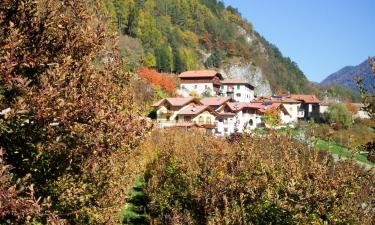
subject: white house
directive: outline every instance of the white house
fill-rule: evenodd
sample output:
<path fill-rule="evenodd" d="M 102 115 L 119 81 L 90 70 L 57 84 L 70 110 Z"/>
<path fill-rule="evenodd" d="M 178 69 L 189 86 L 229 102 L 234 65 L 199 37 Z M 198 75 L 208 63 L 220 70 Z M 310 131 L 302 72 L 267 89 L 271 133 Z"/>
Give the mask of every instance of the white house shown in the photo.
<path fill-rule="evenodd" d="M 198 100 L 192 97 L 177 97 L 175 98 L 169 98 L 163 99 L 154 104 L 153 106 L 156 110 L 157 120 L 158 126 L 162 128 L 167 127 L 171 127 L 175 126 L 179 122 L 179 118 L 178 113 L 192 106 L 203 105 Z"/>
<path fill-rule="evenodd" d="M 247 103 L 254 99 L 254 86 L 244 81 L 237 79 L 226 79 L 221 81 L 220 91 L 220 95 L 222 96 L 231 97 L 236 101 L 241 102 L 247 102 Z"/>
<path fill-rule="evenodd" d="M 279 107 L 278 103 L 279 104 L 282 104 L 286 111 L 287 111 L 282 117 L 283 122 L 286 123 L 297 123 L 299 119 L 304 118 L 304 111 L 301 107 L 301 102 L 290 98 L 286 96 L 278 96 L 274 95 L 270 97 L 260 97 L 256 99 L 253 100 L 252 103 L 261 103 L 260 108 L 275 107 L 275 106 Z M 281 113 L 283 113 L 282 111 L 281 109 Z"/>
<path fill-rule="evenodd" d="M 185 97 L 191 96 L 192 93 L 195 93 L 201 96 L 203 95 L 212 96 L 218 96 L 220 89 L 220 81 L 224 79 L 221 74 L 213 70 L 200 70 L 198 71 L 187 71 L 182 73 L 178 76 L 180 80 L 180 88 L 178 91 L 179 94 Z"/>
<path fill-rule="evenodd" d="M 227 102 L 216 111 L 220 114 L 217 118 L 217 122 L 218 124 L 216 130 L 216 134 L 223 136 L 232 134 L 236 132 L 242 133 L 245 132 L 250 132 L 250 130 L 255 129 L 257 125 L 261 122 L 260 116 L 257 112 L 257 106 L 249 103 L 231 102 Z"/>
<path fill-rule="evenodd" d="M 365 107 L 363 103 L 353 103 L 353 104 L 357 109 L 358 110 L 356 114 L 353 115 L 353 118 L 356 119 L 369 119 L 371 118 L 369 113 L 365 110 Z"/>
<path fill-rule="evenodd" d="M 300 109 L 304 111 L 304 115 L 303 119 L 307 120 L 311 119 L 315 119 L 317 122 L 320 118 L 320 100 L 314 95 L 308 95 L 294 94 L 293 94 L 286 96 L 301 103 Z"/>
<path fill-rule="evenodd" d="M 182 73 L 178 76 L 180 80 L 180 87 L 177 94 L 186 97 L 195 95 L 192 93 L 194 93 L 200 96 L 217 96 L 228 97 L 232 98 L 236 101 L 241 102 L 250 102 L 254 97 L 254 87 L 247 82 L 241 80 L 235 79 L 226 79 L 224 80 L 221 74 L 213 70 L 200 70 L 196 71 L 187 71 Z"/>

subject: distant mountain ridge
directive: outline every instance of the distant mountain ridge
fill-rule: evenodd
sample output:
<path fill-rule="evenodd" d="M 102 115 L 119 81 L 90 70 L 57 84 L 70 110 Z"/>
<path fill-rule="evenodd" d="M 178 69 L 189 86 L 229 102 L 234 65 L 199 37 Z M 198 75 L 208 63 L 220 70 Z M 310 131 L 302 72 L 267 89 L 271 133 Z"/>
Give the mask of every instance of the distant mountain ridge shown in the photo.
<path fill-rule="evenodd" d="M 358 77 L 363 79 L 363 81 L 364 85 L 367 90 L 372 90 L 372 86 L 374 86 L 375 84 L 375 79 L 371 74 L 371 69 L 368 60 L 366 60 L 360 64 L 356 66 L 347 66 L 334 73 L 330 75 L 320 83 L 323 85 L 336 84 L 345 86 L 352 90 L 356 92 L 359 92 L 359 90 L 355 79 Z"/>

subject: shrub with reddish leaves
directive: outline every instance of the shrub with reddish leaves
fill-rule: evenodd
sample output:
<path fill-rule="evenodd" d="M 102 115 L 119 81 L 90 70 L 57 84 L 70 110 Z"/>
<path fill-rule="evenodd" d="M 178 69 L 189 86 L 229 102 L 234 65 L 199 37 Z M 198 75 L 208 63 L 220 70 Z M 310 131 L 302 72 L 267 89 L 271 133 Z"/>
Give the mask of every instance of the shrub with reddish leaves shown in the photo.
<path fill-rule="evenodd" d="M 171 94 L 175 93 L 176 89 L 176 80 L 173 76 L 164 74 L 162 74 L 153 69 L 145 68 L 143 68 L 139 70 L 138 75 L 143 79 L 149 82 L 153 85 L 162 87 L 164 90 Z"/>

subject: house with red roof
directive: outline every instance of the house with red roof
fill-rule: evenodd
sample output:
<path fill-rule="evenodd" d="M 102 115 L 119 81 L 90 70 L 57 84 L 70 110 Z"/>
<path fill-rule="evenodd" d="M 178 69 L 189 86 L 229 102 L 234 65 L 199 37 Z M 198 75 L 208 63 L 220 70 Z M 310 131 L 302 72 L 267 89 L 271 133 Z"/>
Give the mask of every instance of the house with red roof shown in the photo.
<path fill-rule="evenodd" d="M 304 111 L 304 115 L 303 119 L 308 120 L 313 119 L 316 121 L 320 120 L 320 105 L 321 101 L 314 95 L 308 95 L 294 94 L 287 96 L 292 99 L 300 102 L 301 104 L 300 108 Z"/>
<path fill-rule="evenodd" d="M 216 132 L 220 135 L 225 136 L 237 132 L 241 133 L 245 132 L 249 132 L 257 127 L 261 122 L 261 117 L 257 111 L 259 106 L 251 103 L 235 102 L 227 102 L 216 110 L 219 114 L 217 121 L 218 121 L 218 124 Z"/>
<path fill-rule="evenodd" d="M 159 101 L 154 104 L 153 105 L 156 111 L 158 125 L 162 128 L 167 127 L 171 127 L 175 126 L 178 121 L 179 118 L 178 113 L 182 111 L 191 106 L 195 106 L 202 105 L 202 103 L 198 100 L 192 97 L 176 97 L 174 98 L 166 98 Z"/>
<path fill-rule="evenodd" d="M 205 95 L 210 96 L 218 96 L 220 93 L 220 81 L 224 80 L 221 74 L 213 70 L 198 70 L 194 71 L 187 71 L 182 73 L 178 76 L 180 80 L 180 87 L 179 94 L 185 97 L 191 96 L 192 93 L 194 93 L 201 96 Z"/>
<path fill-rule="evenodd" d="M 262 116 L 269 110 L 276 109 L 278 112 L 279 113 L 282 125 L 291 125 L 293 126 L 298 120 L 298 118 L 292 116 L 285 106 L 285 104 L 280 102 L 265 101 L 262 103 L 252 103 L 255 104 L 259 104 L 258 113 Z"/>
<path fill-rule="evenodd" d="M 218 115 L 218 113 L 212 109 L 211 109 L 209 105 L 203 105 L 199 100 L 192 97 L 177 97 L 173 98 L 166 98 L 157 102 L 152 106 L 156 109 L 157 121 L 159 128 L 178 127 L 183 127 L 187 128 L 194 127 L 203 128 L 210 133 L 214 133 L 216 126 L 216 118 Z"/>
<path fill-rule="evenodd" d="M 178 76 L 180 80 L 180 88 L 178 92 L 181 96 L 187 97 L 193 95 L 192 93 L 201 96 L 217 96 L 228 97 L 232 98 L 236 101 L 241 102 L 250 102 L 254 97 L 254 86 L 242 80 L 236 79 L 224 79 L 221 74 L 213 70 L 197 70 L 195 71 L 187 71 L 182 73 Z"/>
<path fill-rule="evenodd" d="M 207 97 L 200 99 L 200 102 L 204 105 L 210 106 L 211 109 L 215 110 L 215 111 L 226 103 L 228 102 L 232 102 L 236 101 L 232 98 L 230 97 L 226 97 L 217 96 L 213 97 Z"/>
<path fill-rule="evenodd" d="M 304 109 L 301 108 L 301 102 L 293 99 L 287 96 L 279 95 L 274 95 L 272 96 L 266 97 L 262 96 L 257 98 L 252 101 L 252 103 L 261 103 L 264 105 L 278 104 L 282 104 L 283 106 L 287 111 L 287 113 L 288 117 L 284 116 L 284 122 L 289 123 L 297 123 L 299 119 L 303 119 L 304 117 Z"/>

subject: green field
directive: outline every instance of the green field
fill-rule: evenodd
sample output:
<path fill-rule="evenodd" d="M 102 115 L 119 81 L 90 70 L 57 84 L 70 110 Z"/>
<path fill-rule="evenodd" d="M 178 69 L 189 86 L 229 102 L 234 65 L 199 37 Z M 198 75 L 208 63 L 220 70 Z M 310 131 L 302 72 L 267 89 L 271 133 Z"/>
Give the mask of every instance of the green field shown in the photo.
<path fill-rule="evenodd" d="M 347 158 L 351 158 L 356 159 L 356 160 L 367 164 L 373 166 L 375 166 L 375 164 L 367 160 L 366 156 L 362 154 L 357 153 L 353 154 L 352 152 L 347 149 L 332 142 L 330 143 L 327 141 L 322 140 L 318 140 L 317 144 L 316 145 L 317 148 L 327 151 L 329 151 L 333 154 Z"/>

